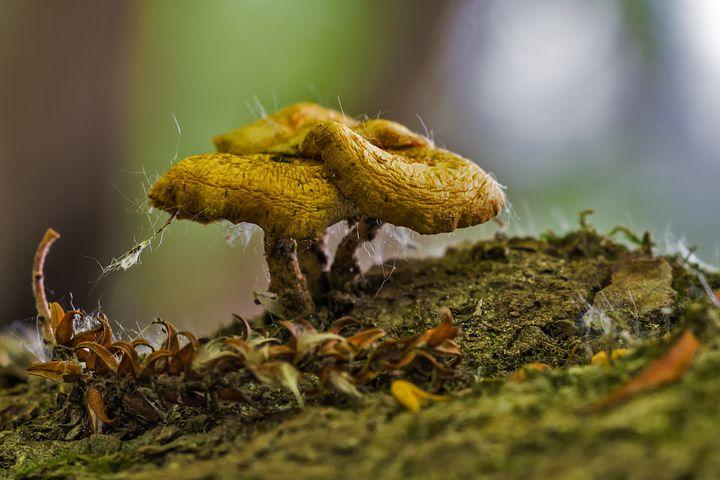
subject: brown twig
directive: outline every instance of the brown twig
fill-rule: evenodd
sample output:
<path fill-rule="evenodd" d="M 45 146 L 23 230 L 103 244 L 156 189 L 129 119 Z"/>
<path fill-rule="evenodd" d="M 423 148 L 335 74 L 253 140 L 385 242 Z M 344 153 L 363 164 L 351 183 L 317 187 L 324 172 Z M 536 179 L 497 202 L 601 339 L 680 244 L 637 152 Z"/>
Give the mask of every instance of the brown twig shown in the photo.
<path fill-rule="evenodd" d="M 42 324 L 43 336 L 46 342 L 51 344 L 54 342 L 53 327 L 51 323 L 51 317 L 50 308 L 46 297 L 44 283 L 44 267 L 45 259 L 50 248 L 55 241 L 60 238 L 60 234 L 52 228 L 48 228 L 45 233 L 39 245 L 35 254 L 33 266 L 33 290 L 37 312 Z"/>

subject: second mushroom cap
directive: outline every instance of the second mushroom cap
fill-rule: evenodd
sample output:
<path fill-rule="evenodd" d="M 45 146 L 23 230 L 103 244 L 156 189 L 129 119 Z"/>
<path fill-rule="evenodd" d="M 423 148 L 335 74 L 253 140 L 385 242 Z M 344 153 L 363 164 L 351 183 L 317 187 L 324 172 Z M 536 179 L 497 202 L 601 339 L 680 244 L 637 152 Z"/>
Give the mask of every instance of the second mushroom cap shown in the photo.
<path fill-rule="evenodd" d="M 318 155 L 333 174 L 332 178 L 344 196 L 351 200 L 363 215 L 408 228 L 425 235 L 446 232 L 487 222 L 499 214 L 505 203 L 504 189 L 493 177 L 471 161 L 446 150 L 434 147 L 430 141 L 390 122 L 376 126 L 369 136 L 386 149 L 379 148 L 347 126 L 337 123 L 327 123 L 314 128 L 305 136 L 301 149 L 309 155 Z"/>

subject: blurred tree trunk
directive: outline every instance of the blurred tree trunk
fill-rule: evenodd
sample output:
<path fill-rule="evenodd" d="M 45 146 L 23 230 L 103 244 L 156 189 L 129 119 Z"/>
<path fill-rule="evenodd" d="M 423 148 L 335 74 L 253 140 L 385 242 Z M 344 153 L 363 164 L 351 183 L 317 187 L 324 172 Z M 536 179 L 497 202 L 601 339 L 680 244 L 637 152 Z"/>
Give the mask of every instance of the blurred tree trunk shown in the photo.
<path fill-rule="evenodd" d="M 402 35 L 398 35 L 393 41 L 391 57 L 388 61 L 392 74 L 384 77 L 382 83 L 378 85 L 376 95 L 368 105 L 376 110 L 370 110 L 365 113 L 383 112 L 383 116 L 415 127 L 419 121 L 417 117 L 419 113 L 416 109 L 418 104 L 425 105 L 429 102 L 420 102 L 414 97 L 416 85 L 424 80 L 421 76 L 429 71 L 429 65 L 438 60 L 434 55 L 443 36 L 443 20 L 457 5 L 453 3 L 434 0 L 416 0 L 409 2 L 386 2 L 385 7 L 390 17 L 395 18 L 403 25 Z"/>
<path fill-rule="evenodd" d="M 110 188 L 122 151 L 121 141 L 126 93 L 125 64 L 128 17 L 134 2 L 98 2 L 91 0 L 70 0 L 54 2 L 24 0 L 7 2 L 2 6 L 4 27 L 0 33 L 0 69 L 2 86 L 0 98 L 0 200 L 3 206 L 3 223 L 0 232 L 0 325 L 34 315 L 30 284 L 30 269 L 34 250 L 46 227 L 53 226 L 64 236 L 56 245 L 46 267 L 48 289 L 54 298 L 76 295 L 77 302 L 87 306 L 93 303 L 90 283 L 99 271 L 96 263 L 81 256 L 107 258 L 106 238 L 112 219 L 107 216 L 109 195 L 102 192 Z"/>

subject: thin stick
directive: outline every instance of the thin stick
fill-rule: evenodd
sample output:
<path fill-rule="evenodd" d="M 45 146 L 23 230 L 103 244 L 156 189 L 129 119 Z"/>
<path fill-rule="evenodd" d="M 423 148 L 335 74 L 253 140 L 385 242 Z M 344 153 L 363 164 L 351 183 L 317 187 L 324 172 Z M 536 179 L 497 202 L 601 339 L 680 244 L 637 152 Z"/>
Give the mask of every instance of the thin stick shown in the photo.
<path fill-rule="evenodd" d="M 33 290 L 37 312 L 42 324 L 43 338 L 52 345 L 54 336 L 53 327 L 51 323 L 51 314 L 45 291 L 44 282 L 44 267 L 45 259 L 50 248 L 55 241 L 60 238 L 60 234 L 51 228 L 48 228 L 45 233 L 39 245 L 35 254 L 33 266 Z"/>

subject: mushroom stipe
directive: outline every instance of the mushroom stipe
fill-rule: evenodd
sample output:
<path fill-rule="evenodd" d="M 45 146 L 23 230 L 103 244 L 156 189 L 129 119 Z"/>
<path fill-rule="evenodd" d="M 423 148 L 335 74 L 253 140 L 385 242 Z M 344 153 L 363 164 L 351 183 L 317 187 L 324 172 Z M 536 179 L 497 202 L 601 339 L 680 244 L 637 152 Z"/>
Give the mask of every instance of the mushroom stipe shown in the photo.
<path fill-rule="evenodd" d="M 408 228 L 422 234 L 441 233 L 486 222 L 500 213 L 505 203 L 503 188 L 495 179 L 471 161 L 434 146 L 432 141 L 390 120 L 374 119 L 361 122 L 315 104 L 299 103 L 288 107 L 259 121 L 215 137 L 215 143 L 220 153 L 191 156 L 177 163 L 157 181 L 148 194 L 152 205 L 180 218 L 206 223 L 224 219 L 236 223 L 246 222 L 257 224 L 266 232 L 265 251 L 271 278 L 270 292 L 276 295 L 282 317 L 291 318 L 316 318 L 317 307 L 330 285 L 341 290 L 349 288 L 359 279 L 359 267 L 353 268 L 354 250 L 364 241 L 371 241 L 383 221 Z M 357 241 L 342 242 L 339 254 L 343 264 L 333 268 L 328 265 L 324 240 L 327 227 L 346 219 L 357 236 L 357 228 L 368 229 Z M 304 244 L 298 261 L 298 240 Z M 361 217 L 365 223 L 355 225 Z"/>

